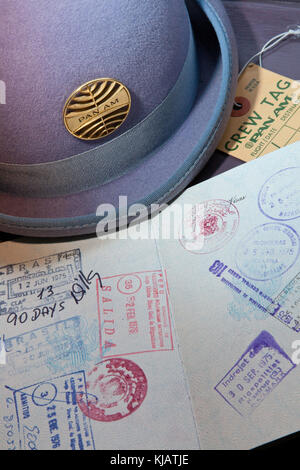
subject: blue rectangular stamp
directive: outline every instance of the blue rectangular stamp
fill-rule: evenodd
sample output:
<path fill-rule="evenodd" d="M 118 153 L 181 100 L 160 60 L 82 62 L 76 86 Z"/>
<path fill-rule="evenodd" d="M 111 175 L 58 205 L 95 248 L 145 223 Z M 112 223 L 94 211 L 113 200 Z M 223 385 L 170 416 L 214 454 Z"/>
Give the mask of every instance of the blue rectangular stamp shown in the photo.
<path fill-rule="evenodd" d="M 246 351 L 232 368 L 221 380 L 216 386 L 215 389 L 231 407 L 235 409 L 240 415 L 245 416 L 251 414 L 260 404 L 288 374 L 296 366 L 268 332 L 262 331 L 258 337 L 251 343 Z"/>
<path fill-rule="evenodd" d="M 89 363 L 97 363 L 100 359 L 99 346 L 98 323 L 96 318 L 89 322 L 83 317 L 77 316 L 29 331 L 17 336 L 5 339 L 6 360 L 7 368 L 6 376 L 23 376 L 29 373 L 33 370 L 38 370 L 41 378 L 56 374 L 84 368 Z"/>
<path fill-rule="evenodd" d="M 91 425 L 89 418 L 82 413 L 78 405 L 77 400 L 79 395 L 86 394 L 86 381 L 84 371 L 78 371 L 31 385 L 14 391 L 14 397 L 19 435 L 19 441 L 20 449 L 29 450 L 61 449 L 82 450 L 90 450 L 94 449 L 94 443 Z"/>
<path fill-rule="evenodd" d="M 287 285 L 274 300 L 274 302 L 268 306 L 267 310 L 273 317 L 277 319 L 289 328 L 297 332 L 300 332 L 300 308 L 299 310 L 300 302 L 300 273 L 298 273 Z"/>
<path fill-rule="evenodd" d="M 81 268 L 81 253 L 79 248 L 20 263 L 0 267 L 0 315 L 5 315 L 13 312 L 18 313 L 30 308 L 35 307 L 43 306 L 51 303 L 63 301 L 71 297 L 70 291 L 76 275 Z M 43 289 L 47 290 L 42 298 L 37 297 Z"/>

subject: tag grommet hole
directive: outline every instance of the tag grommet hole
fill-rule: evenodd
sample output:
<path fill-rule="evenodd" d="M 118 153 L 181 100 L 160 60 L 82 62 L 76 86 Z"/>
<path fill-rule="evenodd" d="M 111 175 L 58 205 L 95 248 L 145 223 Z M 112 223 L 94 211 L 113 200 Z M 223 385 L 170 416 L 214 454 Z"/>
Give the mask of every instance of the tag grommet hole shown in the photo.
<path fill-rule="evenodd" d="M 241 110 L 243 108 L 243 104 L 238 102 L 234 102 L 233 110 L 234 109 L 236 111 Z"/>

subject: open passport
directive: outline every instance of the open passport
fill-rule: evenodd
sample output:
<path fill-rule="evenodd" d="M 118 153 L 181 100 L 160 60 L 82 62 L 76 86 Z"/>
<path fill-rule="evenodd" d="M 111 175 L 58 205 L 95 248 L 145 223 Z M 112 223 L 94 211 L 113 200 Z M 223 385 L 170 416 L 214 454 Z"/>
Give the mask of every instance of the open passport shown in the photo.
<path fill-rule="evenodd" d="M 187 205 L 189 209 L 184 217 L 190 236 L 186 235 L 174 226 L 177 237 L 158 237 L 161 216 L 172 218 L 175 212 L 172 205 L 151 220 L 141 223 L 139 230 L 150 229 L 151 237 L 140 239 L 130 235 L 131 228 L 123 232 L 123 239 L 90 239 L 43 243 L 32 240 L 18 240 L 0 243 L 0 449 L 163 449 L 249 449 L 297 431 L 300 427 L 300 245 L 300 141 L 189 189 L 175 202 L 177 211 Z"/>

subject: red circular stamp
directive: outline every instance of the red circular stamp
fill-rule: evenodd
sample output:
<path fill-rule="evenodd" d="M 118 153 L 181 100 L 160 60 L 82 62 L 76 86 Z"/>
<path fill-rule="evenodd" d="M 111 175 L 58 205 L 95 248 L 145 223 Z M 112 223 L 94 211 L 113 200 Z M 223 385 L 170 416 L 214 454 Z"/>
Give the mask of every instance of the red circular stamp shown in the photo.
<path fill-rule="evenodd" d="M 119 358 L 114 358 L 103 361 L 93 368 L 87 375 L 86 393 L 82 392 L 78 393 L 77 400 L 79 406 L 82 412 L 88 417 L 96 421 L 109 422 L 119 420 L 128 416 L 138 409 L 145 398 L 147 391 L 147 380 L 145 374 L 139 366 L 130 360 Z"/>
<path fill-rule="evenodd" d="M 140 289 L 142 285 L 142 282 L 139 276 L 133 274 L 129 274 L 124 276 L 119 279 L 117 286 L 118 291 L 123 294 L 127 294 L 131 295 L 137 293 Z"/>
<path fill-rule="evenodd" d="M 185 249 L 195 254 L 205 254 L 216 251 L 223 247 L 235 234 L 239 225 L 239 214 L 238 210 L 234 204 L 225 200 L 219 199 L 204 201 L 203 203 L 194 205 L 190 212 L 184 220 L 184 230 L 180 238 L 180 242 Z"/>

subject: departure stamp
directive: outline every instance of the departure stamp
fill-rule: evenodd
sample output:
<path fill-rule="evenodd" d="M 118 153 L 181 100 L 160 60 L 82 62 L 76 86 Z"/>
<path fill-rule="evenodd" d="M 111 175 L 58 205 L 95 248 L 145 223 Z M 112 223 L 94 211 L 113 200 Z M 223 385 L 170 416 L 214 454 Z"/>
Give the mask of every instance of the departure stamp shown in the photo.
<path fill-rule="evenodd" d="M 132 354 L 160 351 L 170 351 L 174 349 L 168 293 L 163 274 L 160 270 L 124 274 L 103 278 L 103 288 L 97 282 L 98 312 L 99 318 L 100 350 L 102 357 L 117 357 Z"/>
<path fill-rule="evenodd" d="M 282 381 L 296 366 L 268 332 L 263 330 L 258 337 L 250 344 L 246 351 L 231 369 L 221 380 L 216 386 L 215 389 L 222 398 L 236 411 L 241 415 L 245 416 L 251 414 L 261 403 Z"/>

